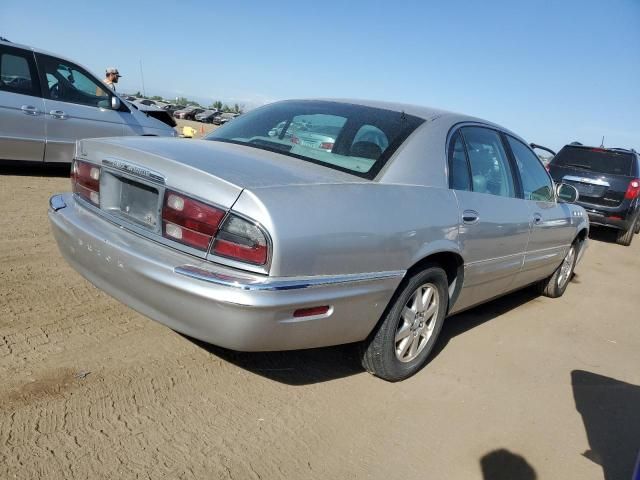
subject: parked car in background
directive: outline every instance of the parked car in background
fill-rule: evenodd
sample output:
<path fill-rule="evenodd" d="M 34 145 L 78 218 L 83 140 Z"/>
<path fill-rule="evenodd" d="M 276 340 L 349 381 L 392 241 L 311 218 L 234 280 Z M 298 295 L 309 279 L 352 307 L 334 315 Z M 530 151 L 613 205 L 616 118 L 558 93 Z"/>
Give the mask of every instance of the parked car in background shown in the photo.
<path fill-rule="evenodd" d="M 176 127 L 176 123 L 173 117 L 169 112 L 154 105 L 147 105 L 142 103 L 134 102 L 130 102 L 129 106 L 142 112 L 149 117 L 151 117 L 161 121 L 162 122 L 171 127 Z"/>
<path fill-rule="evenodd" d="M 222 125 L 239 116 L 239 115 L 240 114 L 236 113 L 224 112 L 226 113 L 221 113 L 213 117 L 212 122 L 213 123 L 217 125 Z"/>
<path fill-rule="evenodd" d="M 627 149 L 594 147 L 573 143 L 562 148 L 549 164 L 548 170 L 556 182 L 564 182 L 575 186 L 580 194 L 579 204 L 585 208 L 592 224 L 613 228 L 617 230 L 616 242 L 621 245 L 629 246 L 635 234 L 640 233 L 640 156 L 636 151 Z"/>
<path fill-rule="evenodd" d="M 178 105 L 169 103 L 165 106 L 162 107 L 162 109 L 167 111 L 168 112 L 173 116 L 174 112 L 184 109 L 186 107 L 183 105 Z"/>
<path fill-rule="evenodd" d="M 133 108 L 82 66 L 67 59 L 25 46 L 0 41 L 0 160 L 42 162 L 72 162 L 76 141 L 81 138 L 130 135 L 173 136 L 178 135 L 170 126 Z"/>
<path fill-rule="evenodd" d="M 195 120 L 200 122 L 207 123 L 213 123 L 213 120 L 215 116 L 219 115 L 219 111 L 217 110 L 203 110 L 205 111 L 199 113 L 195 115 Z"/>
<path fill-rule="evenodd" d="M 188 106 L 188 107 L 178 110 L 174 112 L 174 117 L 180 119 L 191 120 L 195 120 L 195 115 L 205 110 L 201 108 L 193 106 Z"/>
<path fill-rule="evenodd" d="M 574 187 L 563 184 L 556 186 L 526 142 L 508 130 L 480 119 L 416 106 L 375 101 L 282 101 L 253 110 L 209 134 L 205 140 L 94 139 L 82 141 L 73 167 L 72 192 L 51 197 L 49 214 L 55 239 L 68 262 L 95 285 L 146 315 L 192 337 L 235 350 L 248 351 L 300 349 L 360 341 L 364 368 L 382 378 L 393 381 L 409 377 L 425 364 L 446 317 L 516 289 L 536 283 L 547 297 L 562 296 L 586 247 L 589 224 L 584 208 L 569 203 L 578 197 Z M 315 127 L 342 127 L 331 150 L 291 142 L 291 138 L 269 135 L 283 121 L 286 125 L 309 122 Z M 368 135 L 373 132 L 384 138 L 382 145 Z"/>

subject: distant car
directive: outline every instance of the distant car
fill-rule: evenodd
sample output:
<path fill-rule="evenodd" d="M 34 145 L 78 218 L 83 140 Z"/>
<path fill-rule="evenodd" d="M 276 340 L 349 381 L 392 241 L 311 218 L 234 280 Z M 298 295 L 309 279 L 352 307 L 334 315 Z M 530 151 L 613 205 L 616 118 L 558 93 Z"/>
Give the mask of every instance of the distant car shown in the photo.
<path fill-rule="evenodd" d="M 77 140 L 84 138 L 132 135 L 159 136 L 176 136 L 177 132 L 167 124 L 139 110 L 82 66 L 65 58 L 26 46 L 0 41 L 0 160 L 39 162 L 54 162 L 71 163 Z"/>
<path fill-rule="evenodd" d="M 189 336 L 239 351 L 288 350 L 360 342 L 363 368 L 382 378 L 396 382 L 413 374 L 426 364 L 446 317 L 509 292 L 535 283 L 547 297 L 562 296 L 588 243 L 588 219 L 582 207 L 568 203 L 578 198 L 574 186 L 556 185 L 528 145 L 511 131 L 477 118 L 412 105 L 359 101 L 293 100 L 273 103 L 244 114 L 200 140 L 127 138 L 93 139 L 80 142 L 71 180 L 73 192 L 51 197 L 49 215 L 53 234 L 68 263 L 97 286 L 142 313 Z M 272 136 L 268 133 L 281 122 L 310 124 L 317 131 L 341 125 L 331 152 Z M 372 138 L 384 135 L 384 148 Z"/>
<path fill-rule="evenodd" d="M 156 106 L 156 102 L 154 100 L 143 98 L 135 100 L 136 104 L 137 103 L 148 106 Z"/>
<path fill-rule="evenodd" d="M 180 119 L 190 120 L 194 120 L 195 116 L 196 115 L 204 111 L 205 109 L 193 106 L 190 106 L 174 112 L 174 117 Z"/>
<path fill-rule="evenodd" d="M 592 147 L 574 143 L 563 147 L 549 163 L 547 168 L 556 182 L 563 182 L 575 186 L 580 195 L 578 203 L 585 208 L 592 224 L 613 228 L 617 230 L 616 243 L 629 247 L 635 234 L 640 233 L 640 157 L 637 151 L 627 149 Z"/>
<path fill-rule="evenodd" d="M 186 107 L 183 105 L 178 105 L 170 103 L 166 105 L 161 107 L 162 109 L 167 111 L 168 112 L 173 116 L 174 112 L 184 109 Z"/>
<path fill-rule="evenodd" d="M 195 115 L 195 120 L 200 122 L 207 123 L 213 123 L 213 119 L 219 114 L 219 110 L 203 110 L 205 111 L 199 113 Z"/>
<path fill-rule="evenodd" d="M 217 125 L 222 125 L 237 117 L 240 114 L 236 113 L 225 112 L 217 115 L 212 119 L 212 123 L 216 124 Z"/>

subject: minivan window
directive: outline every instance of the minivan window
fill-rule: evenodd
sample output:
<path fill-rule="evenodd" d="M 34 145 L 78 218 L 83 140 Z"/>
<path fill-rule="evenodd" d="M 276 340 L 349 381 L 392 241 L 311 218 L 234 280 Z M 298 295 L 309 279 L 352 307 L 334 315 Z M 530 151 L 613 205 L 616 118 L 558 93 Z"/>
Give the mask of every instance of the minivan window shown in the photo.
<path fill-rule="evenodd" d="M 508 141 L 515 158 L 522 182 L 522 186 L 524 191 L 524 198 L 527 200 L 550 202 L 554 200 L 553 187 L 552 181 L 537 156 L 523 143 L 510 136 L 507 136 Z"/>
<path fill-rule="evenodd" d="M 496 131 L 480 127 L 463 127 L 461 131 L 467 148 L 472 176 L 472 190 L 475 192 L 507 197 L 516 197 L 513 176 L 508 158 L 499 135 Z"/>
<path fill-rule="evenodd" d="M 7 49 L 0 46 L 0 90 L 26 95 L 35 96 L 40 96 L 38 89 L 37 77 L 33 60 L 33 54 L 30 52 L 24 52 L 14 49 Z"/>
<path fill-rule="evenodd" d="M 284 101 L 265 106 L 243 114 L 207 136 L 205 140 L 227 142 L 275 152 L 369 179 L 373 178 L 402 143 L 425 120 L 402 112 L 351 104 L 338 103 L 329 101 Z"/>
<path fill-rule="evenodd" d="M 43 55 L 39 55 L 39 63 L 43 70 L 43 74 L 46 80 L 46 88 L 45 97 L 53 100 L 103 108 L 111 108 L 111 95 L 104 86 L 94 79 L 82 69 L 71 63 Z"/>
<path fill-rule="evenodd" d="M 634 154 L 627 152 L 621 152 L 597 148 L 565 146 L 558 153 L 551 162 L 551 166 L 564 167 L 613 175 L 617 175 L 632 176 Z"/>

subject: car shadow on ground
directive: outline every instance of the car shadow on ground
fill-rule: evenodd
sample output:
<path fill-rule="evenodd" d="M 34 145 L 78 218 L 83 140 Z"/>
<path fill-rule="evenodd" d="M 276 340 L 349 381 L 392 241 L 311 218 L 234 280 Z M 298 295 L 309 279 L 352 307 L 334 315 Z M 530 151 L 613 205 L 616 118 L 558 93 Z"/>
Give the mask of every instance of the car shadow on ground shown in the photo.
<path fill-rule="evenodd" d="M 275 381 L 289 385 L 298 386 L 319 383 L 364 373 L 359 357 L 358 345 L 354 344 L 305 350 L 278 352 L 236 352 L 212 345 L 189 337 L 184 337 L 201 348 L 239 367 Z M 451 339 L 483 323 L 491 320 L 538 297 L 537 291 L 531 287 L 510 294 L 452 317 L 446 320 L 429 362 L 433 360 L 444 348 Z"/>
<path fill-rule="evenodd" d="M 46 177 L 70 177 L 70 164 L 60 163 L 28 163 L 4 162 L 0 164 L 0 176 L 23 176 Z"/>
<path fill-rule="evenodd" d="M 570 374 L 576 408 L 581 415 L 585 427 L 590 449 L 584 452 L 584 456 L 602 467 L 605 480 L 631 479 L 640 447 L 640 386 L 635 385 L 586 371 L 574 370 Z"/>
<path fill-rule="evenodd" d="M 483 480 L 536 480 L 537 476 L 535 471 L 531 465 L 520 455 L 511 452 L 505 449 L 499 449 L 490 452 L 482 457 L 480 461 L 483 478 Z"/>
<path fill-rule="evenodd" d="M 612 228 L 593 226 L 591 226 L 589 233 L 589 238 L 592 240 L 615 244 L 618 230 Z"/>

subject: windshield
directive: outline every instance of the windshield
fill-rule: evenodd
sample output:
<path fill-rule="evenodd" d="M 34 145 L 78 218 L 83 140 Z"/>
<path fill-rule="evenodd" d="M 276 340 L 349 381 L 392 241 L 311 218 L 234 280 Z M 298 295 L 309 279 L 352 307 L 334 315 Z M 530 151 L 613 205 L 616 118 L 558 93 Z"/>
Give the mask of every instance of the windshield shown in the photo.
<path fill-rule="evenodd" d="M 626 152 L 618 152 L 596 148 L 583 148 L 566 146 L 553 158 L 551 165 L 556 166 L 580 169 L 605 174 L 631 176 L 633 155 Z"/>
<path fill-rule="evenodd" d="M 325 101 L 285 101 L 268 105 L 244 114 L 208 135 L 205 140 L 229 142 L 276 152 L 370 179 L 374 178 L 384 164 L 402 143 L 424 120 L 401 112 L 350 104 Z"/>

